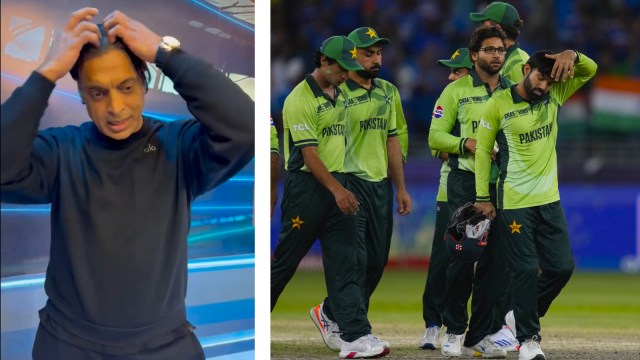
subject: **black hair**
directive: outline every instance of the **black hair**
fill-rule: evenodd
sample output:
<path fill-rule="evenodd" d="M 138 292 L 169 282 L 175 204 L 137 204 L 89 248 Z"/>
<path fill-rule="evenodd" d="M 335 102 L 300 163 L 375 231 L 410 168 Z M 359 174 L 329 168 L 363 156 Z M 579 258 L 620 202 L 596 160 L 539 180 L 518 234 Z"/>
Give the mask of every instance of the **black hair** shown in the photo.
<path fill-rule="evenodd" d="M 517 28 L 512 26 L 501 24 L 500 24 L 503 31 L 505 32 L 507 39 L 513 40 L 517 39 L 521 31 Z M 523 21 L 521 20 L 517 20 L 521 22 Z"/>
<path fill-rule="evenodd" d="M 321 58 L 324 54 L 318 49 L 314 52 L 313 57 L 313 61 L 314 65 L 317 69 L 321 67 Z M 328 63 L 328 65 L 330 65 L 336 62 L 336 60 L 325 55 L 325 57 Z"/>
<path fill-rule="evenodd" d="M 553 52 L 546 50 L 541 50 L 536 52 L 530 57 L 526 63 L 530 66 L 531 70 L 536 69 L 541 73 L 546 76 L 551 77 L 551 72 L 555 63 L 555 59 L 548 59 L 545 55 L 549 54 L 553 54 Z"/>
<path fill-rule="evenodd" d="M 75 81 L 79 81 L 79 73 L 83 64 L 87 58 L 104 53 L 110 49 L 121 49 L 128 55 L 137 74 L 143 82 L 145 87 L 145 93 L 148 89 L 148 85 L 150 80 L 150 73 L 146 62 L 133 53 L 125 43 L 118 37 L 116 39 L 114 43 L 110 44 L 108 40 L 107 33 L 102 24 L 97 24 L 100 31 L 99 47 L 95 47 L 92 43 L 88 43 L 83 46 L 75 63 L 70 71 L 70 75 Z"/>
<path fill-rule="evenodd" d="M 480 49 L 484 40 L 496 37 L 501 39 L 503 43 L 507 37 L 503 30 L 496 26 L 481 26 L 476 28 L 470 40 L 469 46 L 469 50 L 477 53 Z"/>

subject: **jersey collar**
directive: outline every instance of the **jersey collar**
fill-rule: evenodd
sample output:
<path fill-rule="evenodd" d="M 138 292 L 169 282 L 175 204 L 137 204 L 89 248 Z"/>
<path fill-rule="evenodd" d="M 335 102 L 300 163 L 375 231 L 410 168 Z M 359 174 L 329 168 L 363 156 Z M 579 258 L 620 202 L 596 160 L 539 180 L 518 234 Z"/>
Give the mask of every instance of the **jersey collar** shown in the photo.
<path fill-rule="evenodd" d="M 482 86 L 486 85 L 485 84 L 479 77 L 477 73 L 473 68 L 470 72 L 470 75 L 472 79 L 473 85 L 475 87 Z M 503 89 L 507 89 L 509 86 L 509 82 L 504 76 L 500 75 L 499 76 L 499 81 L 500 85 Z"/>
<path fill-rule="evenodd" d="M 328 95 L 322 91 L 320 87 L 313 78 L 311 74 L 307 74 L 305 80 L 315 96 L 318 97 L 324 97 L 332 102 L 336 100 L 334 99 L 333 99 Z M 336 95 L 336 99 L 338 98 L 341 93 L 341 91 L 339 87 L 335 87 Z"/>
<path fill-rule="evenodd" d="M 378 80 L 374 78 L 372 81 L 372 85 L 371 89 L 367 89 L 362 86 L 350 78 L 345 81 L 346 85 L 350 91 L 354 91 L 360 88 L 361 88 L 370 92 L 374 90 L 376 87 L 380 88 L 380 84 Z"/>
<path fill-rule="evenodd" d="M 506 53 L 505 56 L 505 62 L 511 55 L 511 54 L 519 48 L 519 43 L 517 42 L 516 41 L 513 45 L 508 48 Z"/>

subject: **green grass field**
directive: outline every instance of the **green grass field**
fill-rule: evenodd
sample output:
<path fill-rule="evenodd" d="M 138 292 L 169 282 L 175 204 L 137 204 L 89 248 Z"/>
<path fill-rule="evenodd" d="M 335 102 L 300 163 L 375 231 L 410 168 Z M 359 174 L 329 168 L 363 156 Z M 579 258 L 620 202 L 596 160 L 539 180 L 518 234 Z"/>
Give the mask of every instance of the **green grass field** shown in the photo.
<path fill-rule="evenodd" d="M 640 276 L 611 273 L 575 273 L 569 283 L 552 305 L 546 316 L 541 320 L 543 341 L 542 346 L 550 359 L 640 359 Z M 417 344 L 424 331 L 421 299 L 427 272 L 395 270 L 386 272 L 371 301 L 369 316 L 374 334 L 390 342 L 392 346 L 391 358 L 411 359 L 416 358 L 443 358 L 438 351 L 419 350 Z M 273 359 L 306 359 L 337 358 L 337 354 L 332 352 L 324 346 L 318 332 L 309 318 L 309 309 L 322 301 L 326 293 L 322 271 L 299 271 L 286 288 L 271 316 L 271 350 Z M 517 354 L 510 353 L 508 358 L 517 358 Z"/>

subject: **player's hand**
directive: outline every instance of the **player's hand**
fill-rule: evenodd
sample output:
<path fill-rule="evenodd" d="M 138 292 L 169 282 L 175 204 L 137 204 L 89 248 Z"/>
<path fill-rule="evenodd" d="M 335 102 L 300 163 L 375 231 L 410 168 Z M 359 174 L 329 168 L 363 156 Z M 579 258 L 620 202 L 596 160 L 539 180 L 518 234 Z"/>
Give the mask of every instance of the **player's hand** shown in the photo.
<path fill-rule="evenodd" d="M 471 138 L 467 138 L 467 139 L 465 142 L 464 147 L 470 152 L 475 155 L 476 151 L 476 139 Z"/>
<path fill-rule="evenodd" d="M 572 50 L 566 50 L 562 52 L 555 54 L 546 54 L 545 57 L 551 59 L 555 59 L 555 62 L 550 75 L 555 81 L 559 81 L 561 78 L 563 82 L 568 78 L 574 78 L 574 65 L 576 57 L 576 52 Z"/>
<path fill-rule="evenodd" d="M 97 25 L 90 22 L 92 18 L 98 14 L 98 9 L 91 7 L 85 7 L 72 13 L 66 25 L 61 33 L 57 35 L 47 54 L 43 63 L 36 71 L 52 82 L 55 82 L 65 76 L 71 69 L 77 60 L 83 46 L 89 42 L 99 48 L 100 31 Z"/>
<path fill-rule="evenodd" d="M 344 214 L 351 215 L 355 215 L 359 208 L 359 203 L 357 199 L 353 193 L 343 187 L 341 187 L 335 191 L 334 194 L 336 202 L 339 208 Z"/>
<path fill-rule="evenodd" d="M 153 63 L 155 59 L 159 45 L 161 44 L 162 38 L 157 34 L 138 21 L 131 18 L 120 11 L 116 10 L 104 18 L 103 22 L 106 33 L 107 31 L 109 43 L 113 43 L 118 36 L 136 56 L 149 63 Z"/>
<path fill-rule="evenodd" d="M 492 203 L 490 202 L 475 202 L 474 206 L 477 210 L 482 212 L 488 219 L 493 220 L 496 216 L 496 211 Z"/>
<path fill-rule="evenodd" d="M 396 192 L 397 207 L 398 205 L 397 211 L 401 216 L 408 215 L 411 211 L 412 206 L 411 202 L 411 198 L 406 190 L 400 190 Z"/>

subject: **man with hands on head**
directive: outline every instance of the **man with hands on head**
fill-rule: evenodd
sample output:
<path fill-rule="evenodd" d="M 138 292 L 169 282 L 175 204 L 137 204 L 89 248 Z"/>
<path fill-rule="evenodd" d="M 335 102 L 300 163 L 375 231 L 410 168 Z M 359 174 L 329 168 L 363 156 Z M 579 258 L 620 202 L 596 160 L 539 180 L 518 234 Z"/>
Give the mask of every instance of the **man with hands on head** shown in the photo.
<path fill-rule="evenodd" d="M 48 300 L 39 313 L 40 321 L 33 350 L 33 359 L 204 359 L 204 353 L 186 317 L 187 247 L 191 205 L 195 198 L 227 180 L 252 159 L 254 139 L 254 103 L 239 87 L 210 65 L 182 51 L 175 39 L 161 37 L 141 23 L 118 11 L 107 15 L 100 26 L 92 22 L 99 15 L 96 8 L 83 8 L 73 13 L 61 34 L 52 45 L 43 63 L 2 105 L 1 202 L 30 204 L 51 203 L 51 248 L 45 283 Z M 173 81 L 175 89 L 185 100 L 194 119 L 166 123 L 142 115 L 148 78 L 147 62 L 153 62 Z M 36 131 L 56 82 L 68 73 L 77 81 L 79 93 L 92 121 L 77 125 Z"/>
<path fill-rule="evenodd" d="M 507 313 L 506 322 L 520 343 L 519 360 L 544 360 L 545 356 L 540 347 L 540 318 L 546 314 L 552 302 L 570 279 L 574 266 L 565 217 L 560 201 L 557 176 L 557 157 L 555 148 L 558 128 L 557 117 L 561 105 L 596 73 L 597 64 L 585 55 L 569 49 L 558 54 L 543 50 L 534 53 L 523 67 L 524 78 L 516 85 L 490 99 L 486 104 L 477 135 L 476 166 L 476 207 L 490 218 L 496 218 L 493 231 L 497 231 L 504 244 L 509 265 L 513 275 L 513 312 Z M 500 162 L 500 178 L 498 184 L 497 214 L 489 196 L 489 172 L 494 141 L 498 141 Z"/>

